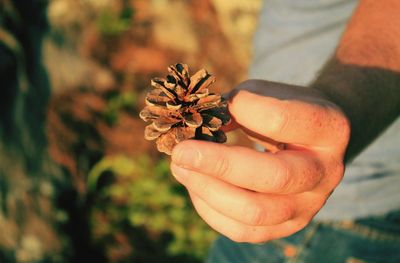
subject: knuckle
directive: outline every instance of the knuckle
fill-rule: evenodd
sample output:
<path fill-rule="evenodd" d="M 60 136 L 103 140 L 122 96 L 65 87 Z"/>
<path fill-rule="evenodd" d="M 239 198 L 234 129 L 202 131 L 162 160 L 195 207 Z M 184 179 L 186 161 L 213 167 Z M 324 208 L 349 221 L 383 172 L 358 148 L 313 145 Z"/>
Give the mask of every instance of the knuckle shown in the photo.
<path fill-rule="evenodd" d="M 308 212 L 308 216 L 307 216 L 303 219 L 305 224 L 308 224 L 312 219 L 321 209 L 325 204 L 326 202 L 326 198 L 320 198 L 315 198 L 317 199 L 313 200 L 314 202 L 315 203 L 311 206 L 310 207 Z"/>
<path fill-rule="evenodd" d="M 343 162 L 341 161 L 335 161 L 337 162 L 333 162 L 330 174 L 328 175 L 332 178 L 333 186 L 334 187 L 335 187 L 339 184 L 342 179 L 344 175 L 345 170 L 345 166 Z"/>
<path fill-rule="evenodd" d="M 325 166 L 321 161 L 317 159 L 314 159 L 310 161 L 310 170 L 305 170 L 304 178 L 303 182 L 304 186 L 303 191 L 310 191 L 312 190 L 319 185 L 322 179 L 325 175 L 327 171 Z"/>
<path fill-rule="evenodd" d="M 348 141 L 350 140 L 351 126 L 350 122 L 347 118 L 343 118 L 339 124 L 342 132 L 342 138 L 346 145 L 347 145 Z"/>
<path fill-rule="evenodd" d="M 332 166 L 333 166 L 332 171 L 334 174 L 335 175 L 340 177 L 343 176 L 343 175 L 345 171 L 345 163 L 344 165 L 343 161 L 335 160 L 337 161 L 333 161 Z"/>
<path fill-rule="evenodd" d="M 216 175 L 220 177 L 225 177 L 228 173 L 229 175 L 230 165 L 230 164 L 227 158 L 221 155 L 215 160 L 214 164 L 213 171 Z"/>
<path fill-rule="evenodd" d="M 284 162 L 279 159 L 277 160 L 280 160 L 276 162 L 275 169 L 274 179 L 272 183 L 272 186 L 274 190 L 279 191 L 284 191 L 289 188 L 290 180 L 290 174 L 289 176 L 290 171 L 288 166 Z"/>
<path fill-rule="evenodd" d="M 263 224 L 265 216 L 265 212 L 263 207 L 261 205 L 250 203 L 252 204 L 247 204 L 244 209 L 245 221 L 246 224 L 254 226 L 258 226 Z"/>
<path fill-rule="evenodd" d="M 276 161 L 272 163 L 271 167 L 270 172 L 263 174 L 264 178 L 259 185 L 255 185 L 254 188 L 257 192 L 265 193 L 274 192 L 281 192 L 286 190 L 289 186 L 290 181 L 289 174 L 290 173 L 289 168 L 282 159 L 276 159 Z"/>
<path fill-rule="evenodd" d="M 341 162 L 336 165 L 337 167 L 337 172 L 339 177 L 342 178 L 345 172 L 345 164 L 342 162 Z"/>
<path fill-rule="evenodd" d="M 335 139 L 336 141 L 338 146 L 342 147 L 347 145 L 350 138 L 351 129 L 351 125 L 350 121 L 343 112 L 339 109 L 335 109 L 331 115 L 331 125 L 335 131 L 336 137 L 335 135 Z"/>
<path fill-rule="evenodd" d="M 280 213 L 278 221 L 281 222 L 289 220 L 293 218 L 295 213 L 293 207 L 291 205 L 285 204 L 287 205 L 283 205 L 280 209 Z"/>
<path fill-rule="evenodd" d="M 343 113 L 339 112 L 337 112 L 335 119 L 335 123 L 336 127 L 338 127 L 340 139 L 344 140 L 346 143 L 350 137 L 350 135 L 351 125 L 349 120 Z"/>
<path fill-rule="evenodd" d="M 318 193 L 311 193 L 311 191 L 308 197 L 309 198 L 304 199 L 302 203 L 300 204 L 300 208 L 297 215 L 296 216 L 296 220 L 300 223 L 306 223 L 310 222 L 313 218 L 324 205 L 326 201 L 329 196 L 324 194 L 322 195 Z"/>
<path fill-rule="evenodd" d="M 326 124 L 326 123 L 329 119 L 329 115 L 326 108 L 316 107 L 314 107 L 308 110 L 310 110 L 308 117 L 311 119 L 309 119 L 310 123 L 310 128 L 320 128 Z"/>

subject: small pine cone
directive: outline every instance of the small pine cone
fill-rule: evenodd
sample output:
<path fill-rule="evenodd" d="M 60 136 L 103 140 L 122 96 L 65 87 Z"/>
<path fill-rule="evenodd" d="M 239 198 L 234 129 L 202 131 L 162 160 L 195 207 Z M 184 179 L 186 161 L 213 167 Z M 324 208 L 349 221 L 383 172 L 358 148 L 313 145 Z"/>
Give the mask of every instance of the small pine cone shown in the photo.
<path fill-rule="evenodd" d="M 178 143 L 184 140 L 191 139 L 205 140 L 222 143 L 226 141 L 226 136 L 224 132 L 219 130 L 221 126 L 227 124 L 230 120 L 230 116 L 227 109 L 227 102 L 222 98 L 220 94 L 209 93 L 208 87 L 215 82 L 215 78 L 209 74 L 206 70 L 202 69 L 190 77 L 187 64 L 178 64 L 168 67 L 169 74 L 165 79 L 157 78 L 151 79 L 151 85 L 155 88 L 148 93 L 146 99 L 146 106 L 140 113 L 140 117 L 145 121 L 152 121 L 152 123 L 145 128 L 145 139 L 150 140 L 156 140 L 157 147 L 159 151 L 171 155 L 173 147 Z"/>

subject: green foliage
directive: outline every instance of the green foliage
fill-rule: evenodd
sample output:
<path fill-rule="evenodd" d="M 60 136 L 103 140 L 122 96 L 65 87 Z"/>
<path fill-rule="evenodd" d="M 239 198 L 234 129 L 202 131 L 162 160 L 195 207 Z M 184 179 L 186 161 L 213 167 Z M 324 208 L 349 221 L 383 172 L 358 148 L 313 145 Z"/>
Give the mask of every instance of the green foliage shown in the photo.
<path fill-rule="evenodd" d="M 109 124 L 114 124 L 118 121 L 118 117 L 121 110 L 125 109 L 129 110 L 133 110 L 134 109 L 138 99 L 136 93 L 132 91 L 128 91 L 130 92 L 125 92 L 116 94 L 111 96 L 107 101 L 107 105 L 106 109 L 104 113 L 104 116 L 106 120 Z"/>
<path fill-rule="evenodd" d="M 171 237 L 161 247 L 162 251 L 156 252 L 170 259 L 181 256 L 186 256 L 185 262 L 200 262 L 205 256 L 208 248 L 216 235 L 196 214 L 187 196 L 185 189 L 171 178 L 168 161 L 163 159 L 154 163 L 144 156 L 134 160 L 124 156 L 107 157 L 94 166 L 89 176 L 88 186 L 92 192 L 96 189 L 103 176 L 113 174 L 114 182 L 102 188 L 97 190 L 99 204 L 93 209 L 94 217 L 100 213 L 108 219 L 102 222 L 93 222 L 94 232 L 97 233 L 96 240 L 102 240 L 106 237 L 120 232 L 127 233 L 131 232 L 126 226 L 132 230 L 133 236 L 138 235 L 138 229 L 145 230 L 145 236 L 140 242 L 148 242 L 150 247 L 167 236 Z M 133 254 L 139 252 L 135 247 L 135 241 L 131 240 Z M 135 255 L 129 257 L 134 260 Z"/>
<path fill-rule="evenodd" d="M 124 8 L 120 14 L 117 14 L 109 10 L 103 10 L 100 14 L 97 20 L 97 25 L 98 31 L 102 34 L 106 36 L 110 36 L 119 35 L 123 33 L 128 30 L 131 26 L 131 22 L 133 14 L 133 9 L 128 7 Z"/>
<path fill-rule="evenodd" d="M 115 158 L 105 158 L 94 166 L 91 170 L 88 175 L 88 183 L 87 181 L 88 192 L 92 192 L 96 190 L 97 183 L 100 177 L 105 170 L 110 170 L 121 176 L 128 176 L 134 172 L 135 172 L 137 168 L 131 160 L 123 156 Z"/>

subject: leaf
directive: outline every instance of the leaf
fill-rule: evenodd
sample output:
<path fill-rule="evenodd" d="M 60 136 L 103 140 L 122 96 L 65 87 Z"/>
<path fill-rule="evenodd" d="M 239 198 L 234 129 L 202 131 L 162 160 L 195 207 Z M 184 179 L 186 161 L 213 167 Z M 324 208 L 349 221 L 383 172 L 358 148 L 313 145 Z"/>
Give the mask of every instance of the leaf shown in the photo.
<path fill-rule="evenodd" d="M 88 192 L 93 192 L 96 190 L 98 181 L 101 176 L 104 172 L 109 170 L 113 171 L 119 175 L 126 176 L 130 175 L 137 170 L 137 165 L 132 161 L 134 160 L 122 155 L 118 155 L 113 157 L 106 157 L 101 160 L 92 167 L 88 174 L 87 181 L 87 186 Z"/>

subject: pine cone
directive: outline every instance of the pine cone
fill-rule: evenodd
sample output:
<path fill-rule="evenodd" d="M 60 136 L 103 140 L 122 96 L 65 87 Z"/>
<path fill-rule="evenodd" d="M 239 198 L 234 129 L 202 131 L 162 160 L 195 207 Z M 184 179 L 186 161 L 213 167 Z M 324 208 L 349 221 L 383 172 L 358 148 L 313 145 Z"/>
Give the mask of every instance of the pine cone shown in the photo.
<path fill-rule="evenodd" d="M 221 126 L 226 124 L 231 120 L 227 108 L 227 102 L 221 98 L 221 94 L 209 93 L 208 87 L 215 82 L 215 78 L 209 74 L 206 70 L 202 69 L 190 77 L 187 64 L 178 64 L 168 67 L 169 74 L 165 79 L 157 78 L 151 79 L 151 85 L 155 88 L 147 94 L 146 101 L 146 106 L 140 113 L 140 117 L 145 121 L 152 121 L 152 123 L 145 128 L 145 139 L 150 140 L 156 140 L 157 147 L 159 151 L 170 155 L 174 146 L 181 141 L 189 139 L 198 139 L 222 143 L 226 141 L 226 136 L 224 132 L 219 130 Z"/>

